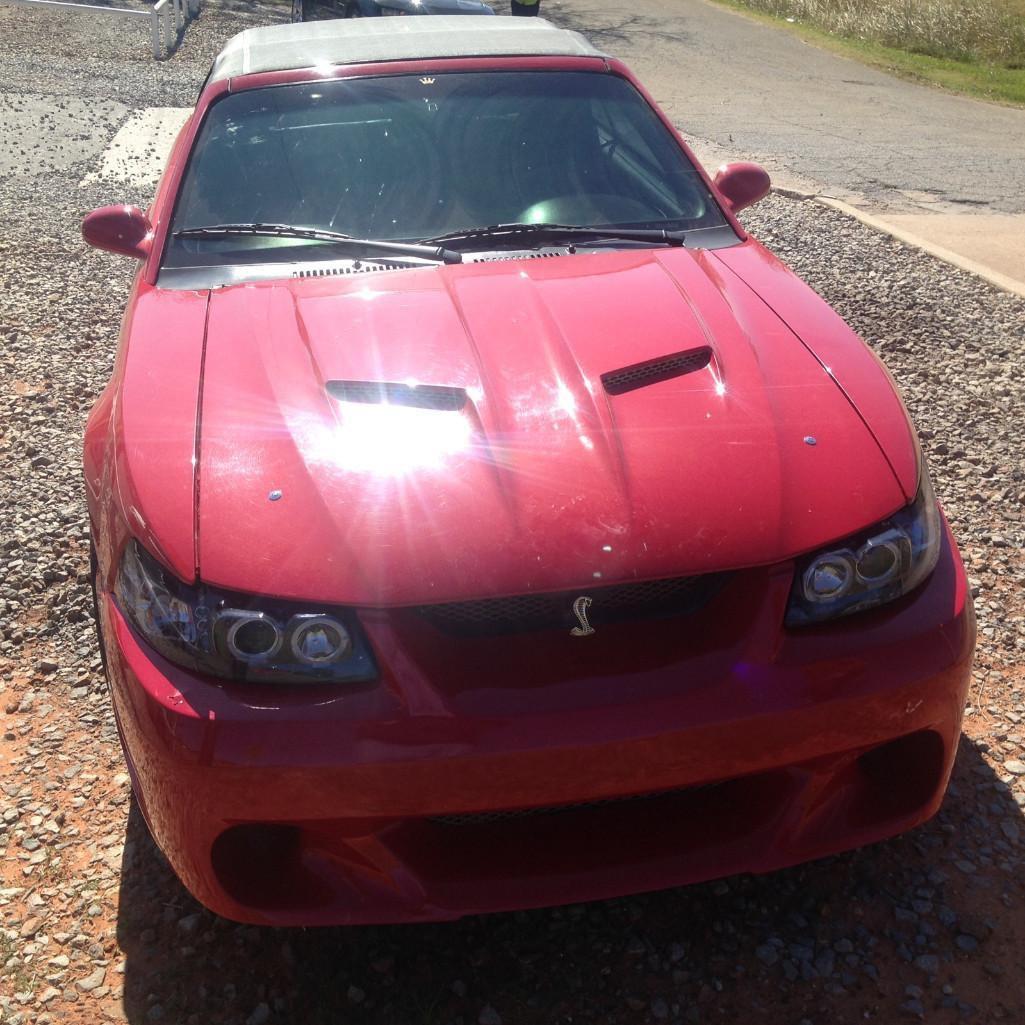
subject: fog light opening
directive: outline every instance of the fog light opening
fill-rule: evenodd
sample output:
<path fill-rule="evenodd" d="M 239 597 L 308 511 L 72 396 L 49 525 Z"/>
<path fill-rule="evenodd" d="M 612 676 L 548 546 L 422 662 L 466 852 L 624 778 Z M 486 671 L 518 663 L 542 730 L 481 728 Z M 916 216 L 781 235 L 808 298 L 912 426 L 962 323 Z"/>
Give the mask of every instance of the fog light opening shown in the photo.
<path fill-rule="evenodd" d="M 944 742 L 938 733 L 930 730 L 924 730 L 883 744 L 860 755 L 857 764 L 862 782 L 862 794 L 858 805 L 859 819 L 878 820 L 907 817 L 924 810 L 934 799 L 942 783 L 945 760 Z"/>
<path fill-rule="evenodd" d="M 232 826 L 215 839 L 211 852 L 211 862 L 218 881 L 230 898 L 245 907 L 269 910 L 313 907 L 330 900 L 330 889 L 307 866 L 305 856 L 306 834 L 301 826 L 289 824 L 254 823 Z"/>

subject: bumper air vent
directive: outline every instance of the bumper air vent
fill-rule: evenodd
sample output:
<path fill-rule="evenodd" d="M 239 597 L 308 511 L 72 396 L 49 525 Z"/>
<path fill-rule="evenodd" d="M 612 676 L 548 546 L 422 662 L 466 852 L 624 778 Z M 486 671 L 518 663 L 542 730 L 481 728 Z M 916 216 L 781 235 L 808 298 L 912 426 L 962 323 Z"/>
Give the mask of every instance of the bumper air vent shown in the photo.
<path fill-rule="evenodd" d="M 607 623 L 644 618 L 658 618 L 693 614 L 700 610 L 727 581 L 729 574 L 708 574 L 699 576 L 629 583 L 604 587 L 586 587 L 567 592 L 522 595 L 420 606 L 416 611 L 442 632 L 458 635 L 482 635 L 572 628 L 579 624 L 573 610 L 573 601 L 583 595 L 592 598 L 588 611 L 589 622 L 596 627 Z"/>
<path fill-rule="evenodd" d="M 403 383 L 370 382 L 360 381 L 328 381 L 325 386 L 329 394 L 341 401 L 374 404 L 396 405 L 417 408 L 448 411 L 459 411 L 466 405 L 467 393 L 461 388 L 431 385 L 411 385 Z"/>
<path fill-rule="evenodd" d="M 711 360 L 712 350 L 708 347 L 701 347 L 631 365 L 602 375 L 601 379 L 606 391 L 611 395 L 617 395 L 691 373 L 705 368 Z"/>
<path fill-rule="evenodd" d="M 511 810 L 499 810 L 431 816 L 430 821 L 447 826 L 467 826 L 487 824 L 535 816 L 555 815 L 568 812 L 583 811 L 615 805 L 628 805 L 694 793 L 721 785 L 716 783 L 707 784 L 628 796 L 603 798 L 585 802 Z"/>

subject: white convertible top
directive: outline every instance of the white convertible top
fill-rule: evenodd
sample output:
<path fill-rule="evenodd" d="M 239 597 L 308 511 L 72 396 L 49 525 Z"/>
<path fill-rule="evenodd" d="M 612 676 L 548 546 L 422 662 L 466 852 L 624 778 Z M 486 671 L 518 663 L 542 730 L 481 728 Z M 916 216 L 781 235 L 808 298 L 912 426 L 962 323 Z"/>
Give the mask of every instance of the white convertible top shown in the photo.
<path fill-rule="evenodd" d="M 578 33 L 560 29 L 541 18 L 490 17 L 461 15 L 350 19 L 276 25 L 246 30 L 230 39 L 216 59 L 209 81 L 256 73 L 368 62 L 499 56 L 605 56 Z"/>

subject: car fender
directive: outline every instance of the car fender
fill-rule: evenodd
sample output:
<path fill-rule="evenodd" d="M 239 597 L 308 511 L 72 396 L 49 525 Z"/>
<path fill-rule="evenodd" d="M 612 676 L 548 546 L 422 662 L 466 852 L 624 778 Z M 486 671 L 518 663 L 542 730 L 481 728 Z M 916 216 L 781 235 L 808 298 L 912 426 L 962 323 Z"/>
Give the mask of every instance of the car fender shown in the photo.
<path fill-rule="evenodd" d="M 110 546 L 127 531 L 136 537 L 179 578 L 190 582 L 196 575 L 195 517 L 198 416 L 208 294 L 199 292 L 168 292 L 140 283 L 130 308 L 119 373 L 115 373 L 107 433 L 109 440 L 101 475 L 101 498 L 107 518 L 103 535 Z M 117 554 L 100 549 L 101 564 L 109 566 L 104 557 Z"/>
<path fill-rule="evenodd" d="M 752 238 L 745 244 L 712 252 L 711 256 L 747 285 L 800 340 L 831 376 L 871 432 L 894 473 L 908 501 L 913 500 L 917 492 L 921 454 L 917 436 L 897 385 L 879 358 L 831 306 L 781 261 Z"/>

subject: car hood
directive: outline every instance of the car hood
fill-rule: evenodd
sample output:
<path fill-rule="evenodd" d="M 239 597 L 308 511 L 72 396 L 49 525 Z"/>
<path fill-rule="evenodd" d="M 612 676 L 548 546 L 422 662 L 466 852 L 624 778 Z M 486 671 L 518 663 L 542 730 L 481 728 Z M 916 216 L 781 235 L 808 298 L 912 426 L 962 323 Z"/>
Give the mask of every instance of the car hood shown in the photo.
<path fill-rule="evenodd" d="M 682 576 L 777 562 L 867 526 L 903 505 L 908 498 L 872 432 L 828 369 L 768 305 L 712 252 L 676 249 L 595 253 L 235 286 L 210 295 L 201 402 L 197 518 L 199 571 L 209 583 L 245 591 L 361 605 L 439 602 L 474 596 L 569 589 L 635 579 Z"/>

